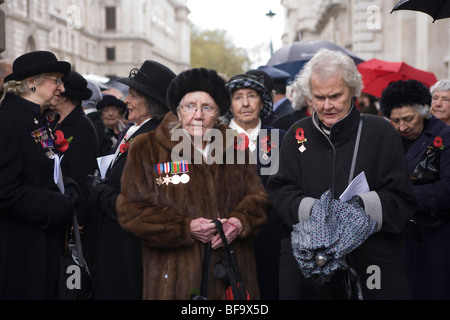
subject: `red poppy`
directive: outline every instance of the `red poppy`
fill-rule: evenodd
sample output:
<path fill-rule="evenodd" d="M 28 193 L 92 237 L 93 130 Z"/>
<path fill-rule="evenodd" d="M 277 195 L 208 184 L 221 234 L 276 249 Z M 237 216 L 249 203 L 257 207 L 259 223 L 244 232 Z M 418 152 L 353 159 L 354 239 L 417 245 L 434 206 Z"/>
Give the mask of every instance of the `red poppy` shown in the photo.
<path fill-rule="evenodd" d="M 128 141 L 126 142 L 121 144 L 119 148 L 120 153 L 122 153 L 126 152 L 129 146 L 130 142 Z"/>
<path fill-rule="evenodd" d="M 300 141 L 305 139 L 304 133 L 304 129 L 302 128 L 297 128 L 296 131 L 296 139 Z"/>
<path fill-rule="evenodd" d="M 242 132 L 238 135 L 236 141 L 235 139 L 235 143 L 234 147 L 236 150 L 240 150 L 242 151 L 248 148 L 249 144 L 249 140 L 248 135 Z"/>
<path fill-rule="evenodd" d="M 443 142 L 442 137 L 438 136 L 436 136 L 433 142 L 433 145 L 437 148 L 441 148 L 443 146 Z"/>
<path fill-rule="evenodd" d="M 65 139 L 64 134 L 61 130 L 56 130 L 55 133 L 56 138 L 54 141 L 59 151 L 64 152 L 68 149 L 70 141 L 72 140 L 72 137 L 68 138 L 70 139 Z"/>
<path fill-rule="evenodd" d="M 272 140 L 270 135 L 267 135 L 260 139 L 261 147 L 262 151 L 266 152 L 266 153 L 270 152 L 272 147 L 277 147 L 274 141 Z"/>

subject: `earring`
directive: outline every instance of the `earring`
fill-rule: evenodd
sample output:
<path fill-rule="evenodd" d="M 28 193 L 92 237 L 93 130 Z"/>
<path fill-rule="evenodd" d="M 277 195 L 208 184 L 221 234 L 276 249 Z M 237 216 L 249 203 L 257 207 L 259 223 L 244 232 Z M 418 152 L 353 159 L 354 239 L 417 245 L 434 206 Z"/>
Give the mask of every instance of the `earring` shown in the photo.
<path fill-rule="evenodd" d="M 36 90 L 36 87 L 35 86 L 31 86 L 29 89 L 33 92 L 37 91 Z"/>

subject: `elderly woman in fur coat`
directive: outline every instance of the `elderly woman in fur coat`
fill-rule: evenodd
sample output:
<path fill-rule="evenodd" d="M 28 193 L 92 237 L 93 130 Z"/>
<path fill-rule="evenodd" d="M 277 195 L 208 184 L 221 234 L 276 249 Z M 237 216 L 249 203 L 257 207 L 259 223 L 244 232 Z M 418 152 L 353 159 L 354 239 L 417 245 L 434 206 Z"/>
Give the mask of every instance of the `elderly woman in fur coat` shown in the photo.
<path fill-rule="evenodd" d="M 214 70 L 200 68 L 183 71 L 173 80 L 168 90 L 168 101 L 173 112 L 168 113 L 157 130 L 137 137 L 131 146 L 122 179 L 122 191 L 117 202 L 119 223 L 141 239 L 143 245 L 144 299 L 189 299 L 193 291 L 201 288 L 203 254 L 206 243 L 211 242 L 211 272 L 208 299 L 215 300 L 225 299 L 226 283 L 213 277 L 214 264 L 221 256 L 223 243 L 212 220 L 220 218 L 228 242 L 234 250 L 243 279 L 252 300 L 260 298 L 257 280 L 252 239 L 265 223 L 269 200 L 256 170 L 256 162 L 251 162 L 246 150 L 247 161 L 238 162 L 238 154 L 235 148 L 236 138 L 231 133 L 231 129 L 218 118 L 229 109 L 230 97 L 224 81 Z"/>

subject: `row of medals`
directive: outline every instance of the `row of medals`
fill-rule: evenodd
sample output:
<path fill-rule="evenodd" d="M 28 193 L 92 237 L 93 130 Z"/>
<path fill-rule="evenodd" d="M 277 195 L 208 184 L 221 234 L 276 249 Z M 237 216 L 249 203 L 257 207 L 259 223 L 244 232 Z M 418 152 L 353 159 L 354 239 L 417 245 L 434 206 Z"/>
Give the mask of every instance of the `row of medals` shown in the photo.
<path fill-rule="evenodd" d="M 165 177 L 159 176 L 156 180 L 157 185 L 160 186 L 164 184 L 164 185 L 168 185 L 170 183 L 177 185 L 177 184 L 181 183 L 185 184 L 189 182 L 190 178 L 188 174 L 184 173 L 180 175 L 176 174 L 169 176 L 167 173 Z"/>

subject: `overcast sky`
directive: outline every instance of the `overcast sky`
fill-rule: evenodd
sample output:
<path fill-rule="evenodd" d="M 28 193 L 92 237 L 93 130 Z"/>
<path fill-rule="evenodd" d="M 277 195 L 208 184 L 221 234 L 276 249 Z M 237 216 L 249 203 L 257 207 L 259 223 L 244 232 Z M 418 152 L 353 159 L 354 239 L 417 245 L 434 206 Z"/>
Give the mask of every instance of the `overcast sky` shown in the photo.
<path fill-rule="evenodd" d="M 202 29 L 214 30 L 219 29 L 225 30 L 232 39 L 236 46 L 244 48 L 248 51 L 258 46 L 265 44 L 268 52 L 261 52 L 261 57 L 253 58 L 255 64 L 265 64 L 270 56 L 270 41 L 272 37 L 274 52 L 281 47 L 281 39 L 284 29 L 284 9 L 281 5 L 281 0 L 187 0 L 187 5 L 191 11 L 189 18 L 194 24 Z M 266 14 L 271 10 L 276 14 L 271 20 Z"/>

